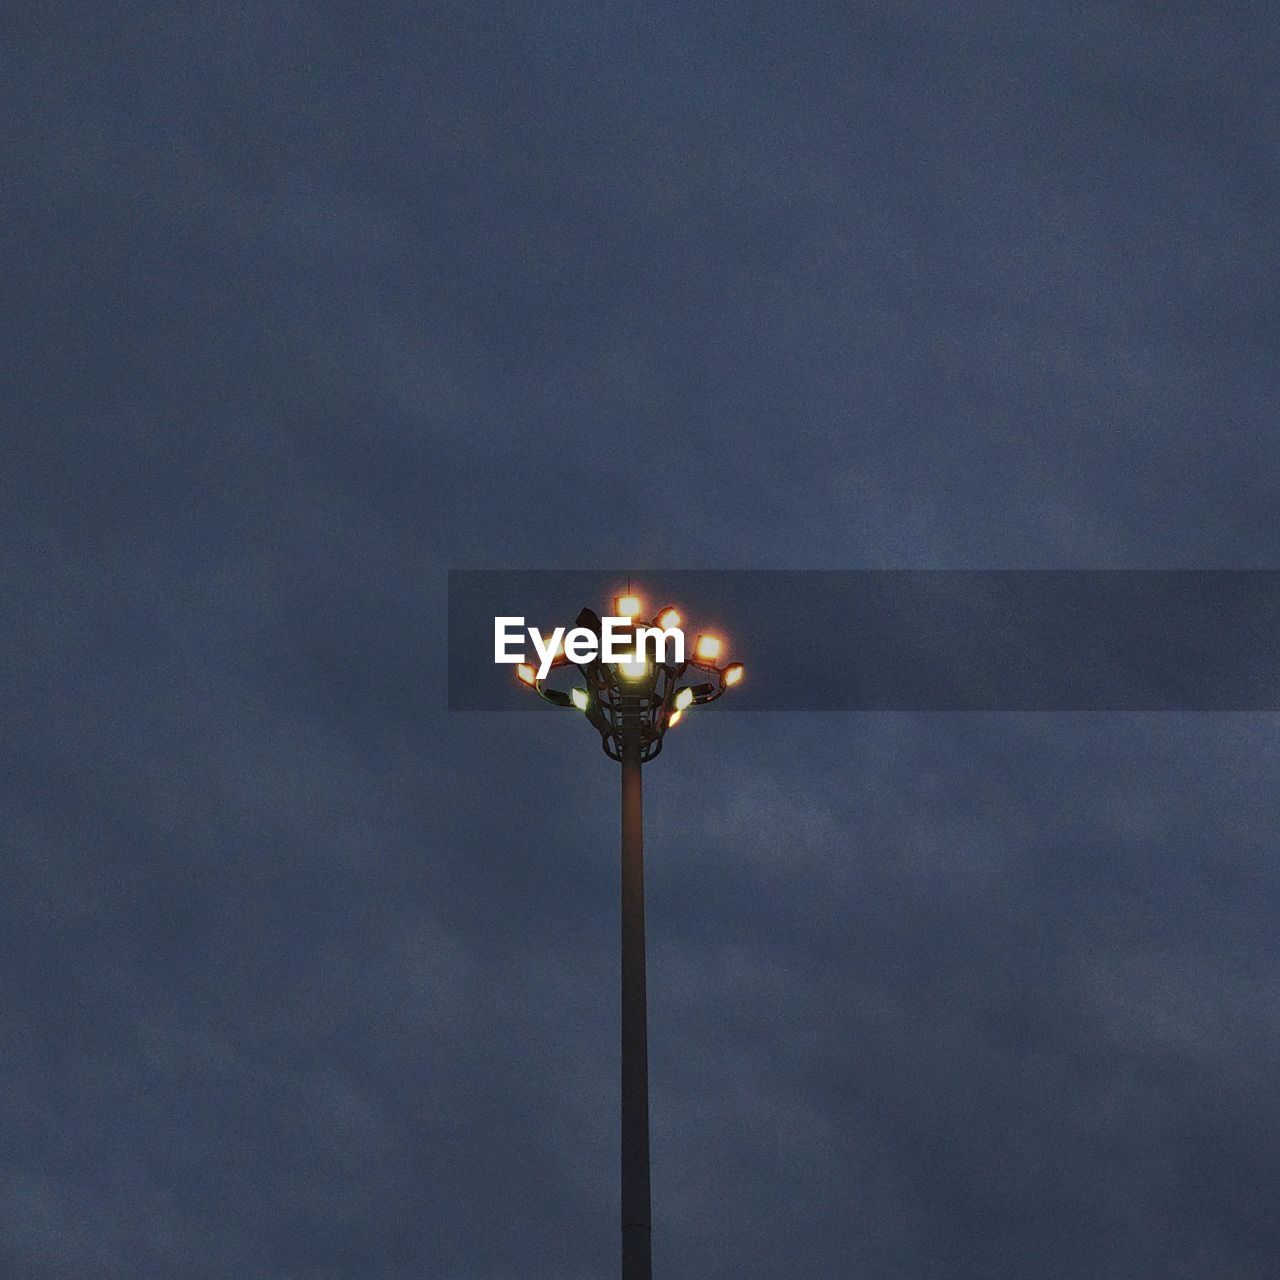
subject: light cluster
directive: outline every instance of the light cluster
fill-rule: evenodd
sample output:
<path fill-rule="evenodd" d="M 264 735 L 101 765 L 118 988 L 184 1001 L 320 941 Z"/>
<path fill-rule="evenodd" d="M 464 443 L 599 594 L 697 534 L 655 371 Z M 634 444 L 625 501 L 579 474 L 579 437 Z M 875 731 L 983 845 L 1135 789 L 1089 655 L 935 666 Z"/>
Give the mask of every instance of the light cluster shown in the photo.
<path fill-rule="evenodd" d="M 627 729 L 638 733 L 642 760 L 650 760 L 660 752 L 665 731 L 678 725 L 692 707 L 712 702 L 743 680 L 744 670 L 742 662 L 722 663 L 727 647 L 722 637 L 705 631 L 697 635 L 690 654 L 682 662 L 652 661 L 647 653 L 634 651 L 616 663 L 595 659 L 582 663 L 571 662 L 561 647 L 555 654 L 547 681 L 539 678 L 537 669 L 526 662 L 517 665 L 517 679 L 554 705 L 572 707 L 582 712 L 600 732 L 605 752 L 617 761 L 622 759 L 623 736 Z M 629 592 L 614 598 L 613 618 L 625 618 L 638 625 L 644 609 L 641 596 Z M 684 616 L 675 605 L 666 605 L 656 613 L 652 625 L 667 630 L 684 627 Z M 555 673 L 571 667 L 580 672 L 585 684 L 565 689 L 553 687 L 550 682 Z M 593 610 L 584 609 L 574 624 L 600 634 L 602 620 Z M 699 673 L 713 677 L 688 684 L 686 678 Z"/>

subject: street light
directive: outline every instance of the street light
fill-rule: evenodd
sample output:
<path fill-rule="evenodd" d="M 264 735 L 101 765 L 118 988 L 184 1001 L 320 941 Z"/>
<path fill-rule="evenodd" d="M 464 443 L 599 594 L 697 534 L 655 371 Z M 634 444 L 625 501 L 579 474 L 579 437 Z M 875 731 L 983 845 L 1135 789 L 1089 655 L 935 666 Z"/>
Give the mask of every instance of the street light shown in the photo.
<path fill-rule="evenodd" d="M 549 687 L 530 668 L 518 667 L 516 677 L 550 703 L 580 710 L 599 732 L 605 754 L 622 765 L 621 816 L 621 1280 L 651 1280 L 650 1187 L 643 854 L 642 766 L 661 753 L 665 731 L 676 726 L 692 706 L 712 702 L 742 678 L 743 664 L 716 665 L 724 646 L 719 637 L 700 635 L 691 661 L 650 663 L 642 653 L 632 653 L 627 660 L 609 664 L 597 658 L 581 663 L 561 662 L 561 667 L 574 666 L 587 685 L 567 691 Z M 614 599 L 615 616 L 637 619 L 642 612 L 641 598 L 629 592 Z M 591 609 L 583 609 L 574 624 L 601 635 L 602 621 Z M 680 611 L 668 604 L 654 621 L 664 629 L 681 625 Z M 691 667 L 716 674 L 716 681 L 682 684 Z"/>
<path fill-rule="evenodd" d="M 700 664 L 714 664 L 719 657 L 722 649 L 722 642 L 718 637 L 707 634 L 700 634 L 697 639 L 695 645 L 695 657 Z"/>

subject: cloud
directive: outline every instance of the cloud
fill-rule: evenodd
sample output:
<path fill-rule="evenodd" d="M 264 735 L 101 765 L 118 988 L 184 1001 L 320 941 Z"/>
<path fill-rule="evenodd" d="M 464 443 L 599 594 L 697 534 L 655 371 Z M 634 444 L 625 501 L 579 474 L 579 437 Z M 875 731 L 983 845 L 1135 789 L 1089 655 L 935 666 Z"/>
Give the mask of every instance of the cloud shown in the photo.
<path fill-rule="evenodd" d="M 567 1280 L 615 1265 L 616 776 L 579 720 L 444 712 L 444 568 L 625 562 L 757 567 L 1273 565 L 1273 203 L 1260 15 L 1187 6 L 1093 14 L 927 5 L 622 11 L 461 6 L 359 15 L 278 5 L 176 18 L 138 5 L 15 17 L 7 92 L 9 401 L 5 500 L 9 761 L 0 780 L 8 837 L 0 915 L 5 1167 L 0 1182 L 0 1260 L 27 1276 Z M 1262 1276 L 1273 1272 L 1273 730 L 1267 717 L 745 716 L 716 708 L 648 772 L 656 1249 L 662 1273 L 708 1276 Z"/>

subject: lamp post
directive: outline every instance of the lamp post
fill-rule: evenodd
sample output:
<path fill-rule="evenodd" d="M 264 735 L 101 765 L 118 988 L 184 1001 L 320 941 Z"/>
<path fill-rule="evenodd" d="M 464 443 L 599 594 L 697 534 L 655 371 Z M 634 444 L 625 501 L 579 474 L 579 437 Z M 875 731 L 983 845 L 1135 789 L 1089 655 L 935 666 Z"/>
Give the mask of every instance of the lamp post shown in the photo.
<path fill-rule="evenodd" d="M 553 662 L 552 671 L 573 666 L 586 682 L 567 691 L 549 686 L 528 666 L 517 667 L 518 679 L 554 705 L 579 709 L 599 732 L 605 753 L 621 767 L 621 1280 L 651 1280 L 651 1242 L 645 919 L 644 895 L 642 766 L 660 753 L 666 731 L 679 723 L 691 706 L 712 702 L 743 678 L 742 663 L 719 665 L 724 645 L 718 637 L 706 634 L 697 637 L 692 656 L 680 662 L 650 661 L 643 651 L 633 651 L 630 660 L 608 663 L 598 659 L 574 664 L 560 652 Z M 629 593 L 614 600 L 614 617 L 637 620 L 643 610 L 640 598 Z M 654 625 L 664 629 L 683 627 L 680 611 L 669 605 L 655 616 Z M 583 609 L 574 625 L 601 634 L 601 620 L 591 609 Z M 681 683 L 691 670 L 712 676 L 695 684 Z"/>

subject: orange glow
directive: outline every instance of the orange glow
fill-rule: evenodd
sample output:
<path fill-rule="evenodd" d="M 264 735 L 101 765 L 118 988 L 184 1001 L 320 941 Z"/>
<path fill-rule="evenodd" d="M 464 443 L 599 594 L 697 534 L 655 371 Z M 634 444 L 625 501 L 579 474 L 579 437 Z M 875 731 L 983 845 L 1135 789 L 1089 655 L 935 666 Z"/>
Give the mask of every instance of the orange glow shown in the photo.
<path fill-rule="evenodd" d="M 657 619 L 657 625 L 664 629 L 680 628 L 683 620 L 679 611 L 673 606 L 667 606 L 659 615 Z"/>
<path fill-rule="evenodd" d="M 744 673 L 743 663 L 733 663 L 724 670 L 724 681 L 726 686 L 734 686 L 742 680 Z"/>
<path fill-rule="evenodd" d="M 530 665 L 522 663 L 517 666 L 517 676 L 521 682 L 531 687 L 535 686 L 536 680 L 536 669 Z"/>
<path fill-rule="evenodd" d="M 721 655 L 722 643 L 719 638 L 712 635 L 703 634 L 697 638 L 695 650 L 696 657 L 703 661 L 713 662 Z"/>
<path fill-rule="evenodd" d="M 615 616 L 631 619 L 639 617 L 642 610 L 642 604 L 640 596 L 629 594 L 615 598 Z"/>

